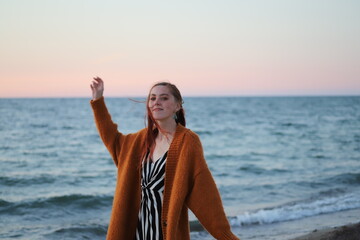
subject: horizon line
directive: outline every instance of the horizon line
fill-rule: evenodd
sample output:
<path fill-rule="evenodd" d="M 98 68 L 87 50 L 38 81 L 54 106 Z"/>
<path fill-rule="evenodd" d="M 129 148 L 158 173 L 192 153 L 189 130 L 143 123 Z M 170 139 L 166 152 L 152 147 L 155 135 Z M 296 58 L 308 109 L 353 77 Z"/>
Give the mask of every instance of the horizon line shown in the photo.
<path fill-rule="evenodd" d="M 262 95 L 258 94 L 260 95 L 183 95 L 183 98 L 243 98 L 241 97 L 247 98 L 256 97 L 260 98 L 283 97 L 360 97 L 360 94 L 292 94 L 294 95 L 288 94 L 276 94 Z M 91 97 L 87 96 L 27 96 L 1 97 L 0 95 L 0 99 L 72 99 L 77 98 L 79 99 L 86 98 L 91 100 Z M 106 98 L 146 98 L 146 96 L 132 95 L 134 96 L 122 96 L 111 95 L 107 96 L 103 96 Z"/>

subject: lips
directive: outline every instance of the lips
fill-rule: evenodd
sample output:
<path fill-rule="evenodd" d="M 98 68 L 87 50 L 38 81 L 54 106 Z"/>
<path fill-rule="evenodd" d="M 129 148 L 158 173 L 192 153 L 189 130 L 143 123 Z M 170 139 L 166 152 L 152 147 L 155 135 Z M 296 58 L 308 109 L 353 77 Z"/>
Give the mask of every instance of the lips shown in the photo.
<path fill-rule="evenodd" d="M 152 110 L 155 111 L 157 111 L 164 110 L 160 108 L 156 108 Z"/>

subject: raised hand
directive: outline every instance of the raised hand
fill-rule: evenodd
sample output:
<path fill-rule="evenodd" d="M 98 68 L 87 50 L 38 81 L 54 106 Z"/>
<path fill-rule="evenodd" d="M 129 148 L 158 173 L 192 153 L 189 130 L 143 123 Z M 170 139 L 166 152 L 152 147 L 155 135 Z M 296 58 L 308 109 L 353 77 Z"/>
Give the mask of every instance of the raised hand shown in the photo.
<path fill-rule="evenodd" d="M 95 100 L 96 100 L 102 97 L 103 95 L 104 87 L 104 83 L 102 79 L 98 77 L 94 77 L 91 85 L 90 85 L 92 92 L 92 99 Z"/>

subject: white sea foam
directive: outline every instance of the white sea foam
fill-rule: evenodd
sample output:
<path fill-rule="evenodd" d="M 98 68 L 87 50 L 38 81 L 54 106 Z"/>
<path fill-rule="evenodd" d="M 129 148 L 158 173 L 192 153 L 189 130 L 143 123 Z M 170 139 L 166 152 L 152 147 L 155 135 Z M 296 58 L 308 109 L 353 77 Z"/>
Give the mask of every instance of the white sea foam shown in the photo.
<path fill-rule="evenodd" d="M 265 209 L 260 209 L 256 211 L 250 212 L 246 212 L 231 219 L 230 220 L 232 226 L 239 226 L 257 224 L 263 224 L 287 221 L 294 220 L 317 215 L 347 210 L 351 209 L 360 208 L 360 192 L 352 192 L 354 193 L 345 194 L 340 196 L 323 198 L 312 200 L 303 201 L 295 202 L 273 208 Z"/>

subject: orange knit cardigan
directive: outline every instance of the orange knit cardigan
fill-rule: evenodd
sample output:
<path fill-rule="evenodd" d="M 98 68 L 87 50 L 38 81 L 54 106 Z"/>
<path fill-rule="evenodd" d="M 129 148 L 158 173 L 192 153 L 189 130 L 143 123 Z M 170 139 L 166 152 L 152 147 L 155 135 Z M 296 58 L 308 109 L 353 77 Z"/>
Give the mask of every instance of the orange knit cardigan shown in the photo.
<path fill-rule="evenodd" d="M 200 222 L 217 240 L 232 240 L 239 239 L 232 233 L 224 211 L 219 193 L 204 158 L 201 143 L 197 135 L 190 130 L 178 124 L 173 140 L 169 148 L 166 164 L 162 214 L 162 228 L 164 240 L 190 240 L 188 216 L 188 208 L 193 212 Z M 141 196 L 141 188 L 140 159 L 145 140 L 146 128 L 131 134 L 122 134 L 117 129 L 117 125 L 113 123 L 102 96 L 102 98 L 90 102 L 93 109 L 96 124 L 99 134 L 117 167 L 117 182 L 113 201 L 112 212 L 107 234 L 107 240 L 133 240 L 136 232 Z"/>

